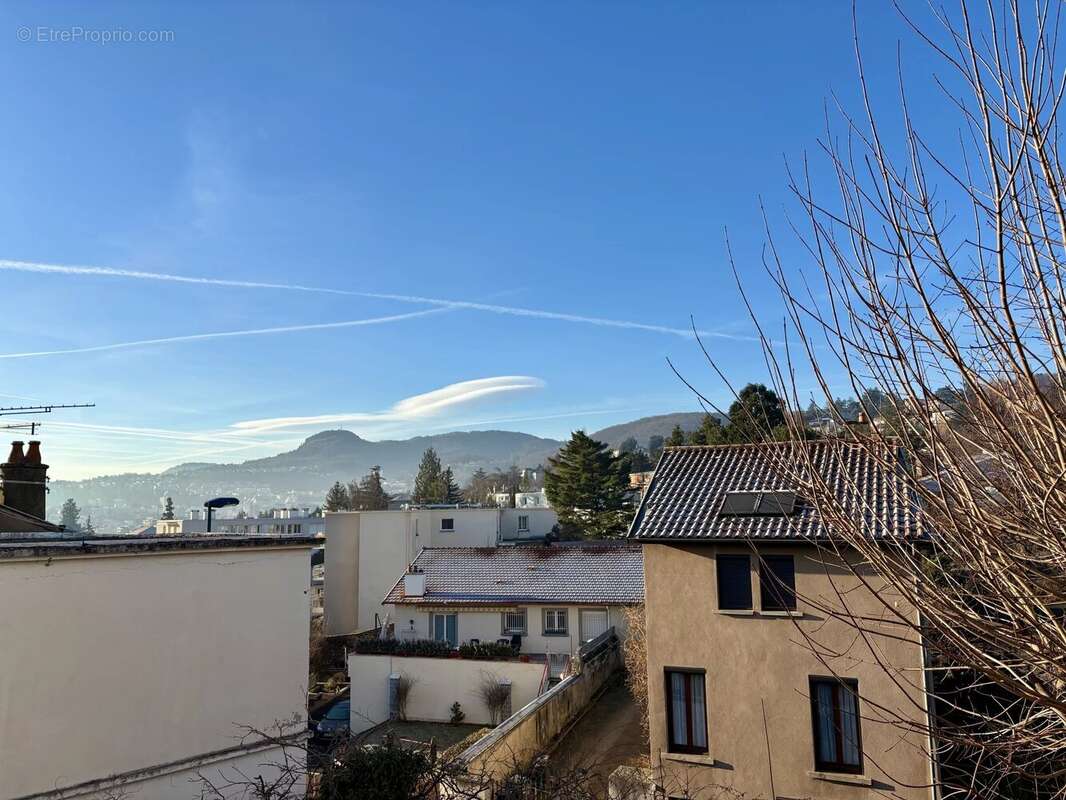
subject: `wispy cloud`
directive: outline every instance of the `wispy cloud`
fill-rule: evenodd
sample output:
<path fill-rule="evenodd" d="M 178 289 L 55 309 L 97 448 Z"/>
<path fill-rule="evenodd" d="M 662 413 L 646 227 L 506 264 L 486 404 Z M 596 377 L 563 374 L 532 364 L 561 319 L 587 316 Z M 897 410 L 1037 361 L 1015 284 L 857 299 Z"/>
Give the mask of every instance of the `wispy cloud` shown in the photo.
<path fill-rule="evenodd" d="M 186 335 L 120 342 L 90 346 L 40 351 L 33 351 L 14 353 L 0 353 L 0 359 L 20 359 L 114 350 L 225 338 L 289 333 L 375 325 L 400 321 L 451 310 L 446 308 L 434 308 L 410 313 L 379 317 L 323 323 L 305 324 Z"/>
<path fill-rule="evenodd" d="M 400 400 L 388 409 L 380 412 L 350 412 L 322 415 L 283 417 L 242 421 L 234 424 L 232 428 L 245 434 L 312 426 L 359 423 L 385 423 L 416 420 L 437 415 L 450 408 L 465 404 L 494 395 L 527 391 L 543 388 L 545 384 L 541 379 L 525 376 L 498 376 L 455 383 L 429 392 Z"/>
<path fill-rule="evenodd" d="M 333 294 L 386 300 L 447 308 L 472 310 L 503 315 L 534 318 L 605 327 L 639 330 L 691 339 L 695 336 L 750 342 L 759 341 L 754 336 L 706 330 L 693 330 L 626 320 L 621 320 L 543 310 L 459 300 L 452 300 L 414 295 L 366 292 L 308 285 L 189 276 L 105 267 L 49 264 L 5 259 L 0 259 L 0 270 L 160 281 L 205 285 Z"/>

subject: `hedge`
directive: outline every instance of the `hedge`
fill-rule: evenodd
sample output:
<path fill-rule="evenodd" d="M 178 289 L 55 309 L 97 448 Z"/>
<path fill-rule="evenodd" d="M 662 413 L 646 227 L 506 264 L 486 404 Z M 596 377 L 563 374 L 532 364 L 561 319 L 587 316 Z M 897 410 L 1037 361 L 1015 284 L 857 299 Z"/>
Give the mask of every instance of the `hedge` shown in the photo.
<path fill-rule="evenodd" d="M 375 654 L 405 656 L 447 657 L 454 651 L 449 642 L 430 640 L 362 639 L 356 640 L 354 649 L 357 654 Z"/>

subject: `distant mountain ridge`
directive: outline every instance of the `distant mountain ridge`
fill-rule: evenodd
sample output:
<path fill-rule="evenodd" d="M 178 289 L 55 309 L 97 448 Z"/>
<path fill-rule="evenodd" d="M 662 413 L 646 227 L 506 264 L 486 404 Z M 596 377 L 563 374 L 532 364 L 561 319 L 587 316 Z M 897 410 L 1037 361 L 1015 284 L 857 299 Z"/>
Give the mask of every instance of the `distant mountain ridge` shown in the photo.
<path fill-rule="evenodd" d="M 228 494 L 242 499 L 242 509 L 250 513 L 278 506 L 314 507 L 320 504 L 330 484 L 360 478 L 374 465 L 381 466 L 387 490 L 395 493 L 411 487 L 421 455 L 431 446 L 462 484 L 479 466 L 487 470 L 545 465 L 564 442 L 520 432 L 498 430 L 454 432 L 395 440 L 369 441 L 348 430 L 325 430 L 310 436 L 292 451 L 240 463 L 222 464 L 195 462 L 179 464 L 158 474 L 132 473 L 96 477 L 80 481 L 52 480 L 48 506 L 50 517 L 57 518 L 63 500 L 72 496 L 85 513 L 91 513 L 98 532 L 122 532 L 159 515 L 163 498 L 171 496 L 180 515 L 187 509 L 200 508 L 206 498 Z M 652 416 L 589 434 L 615 448 L 631 435 L 644 447 L 650 435 L 667 435 L 676 423 L 686 430 L 698 428 L 702 413 Z"/>

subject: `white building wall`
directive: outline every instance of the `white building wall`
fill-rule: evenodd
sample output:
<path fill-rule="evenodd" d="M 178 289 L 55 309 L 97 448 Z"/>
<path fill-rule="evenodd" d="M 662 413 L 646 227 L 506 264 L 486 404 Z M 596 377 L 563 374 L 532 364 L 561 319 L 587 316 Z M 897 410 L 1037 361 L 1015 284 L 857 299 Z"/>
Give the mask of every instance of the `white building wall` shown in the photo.
<path fill-rule="evenodd" d="M 500 542 L 529 539 L 542 539 L 551 532 L 558 520 L 556 512 L 549 508 L 530 507 L 532 508 L 508 508 L 500 509 Z M 526 518 L 528 525 L 526 530 L 522 530 L 520 525 L 522 516 Z"/>
<path fill-rule="evenodd" d="M 499 510 L 494 508 L 478 509 L 454 509 L 416 509 L 397 511 L 330 512 L 326 514 L 326 630 L 328 635 L 343 635 L 370 628 L 384 618 L 383 598 L 423 547 L 491 547 L 496 545 L 499 535 Z M 442 520 L 452 519 L 451 529 L 442 529 Z"/>
<path fill-rule="evenodd" d="M 18 797 L 198 757 L 235 747 L 245 725 L 268 731 L 279 721 L 296 720 L 294 730 L 305 729 L 308 650 L 309 545 L 269 548 L 97 555 L 0 562 L 0 800 Z M 143 796 L 194 800 L 201 796 L 197 787 L 187 783 L 165 793 L 156 789 Z"/>
<path fill-rule="evenodd" d="M 561 605 L 523 605 L 526 610 L 527 633 L 523 636 L 521 652 L 529 654 L 575 654 L 581 645 L 580 608 L 607 609 L 608 627 L 614 626 L 619 636 L 625 638 L 626 626 L 622 606 L 571 606 Z M 494 642 L 500 638 L 510 638 L 509 634 L 502 634 L 502 608 L 487 610 L 464 608 L 451 608 L 425 609 L 416 606 L 401 604 L 387 607 L 396 625 L 396 637 L 401 638 L 433 639 L 430 624 L 431 613 L 457 613 L 457 635 L 460 645 L 475 637 L 482 642 Z M 543 608 L 565 608 L 568 612 L 568 634 L 564 636 L 545 634 Z M 407 633 L 413 626 L 414 634 Z"/>
<path fill-rule="evenodd" d="M 472 724 L 489 724 L 492 719 L 477 690 L 484 674 L 511 681 L 512 710 L 516 711 L 538 695 L 544 676 L 545 664 L 414 657 L 398 657 L 383 655 L 361 655 L 350 653 L 348 662 L 351 685 L 351 724 L 353 732 L 362 732 L 388 719 L 388 679 L 390 674 L 406 675 L 415 681 L 408 698 L 407 715 L 408 720 L 433 721 L 450 721 L 452 703 L 459 702 L 466 716 L 464 722 Z"/>

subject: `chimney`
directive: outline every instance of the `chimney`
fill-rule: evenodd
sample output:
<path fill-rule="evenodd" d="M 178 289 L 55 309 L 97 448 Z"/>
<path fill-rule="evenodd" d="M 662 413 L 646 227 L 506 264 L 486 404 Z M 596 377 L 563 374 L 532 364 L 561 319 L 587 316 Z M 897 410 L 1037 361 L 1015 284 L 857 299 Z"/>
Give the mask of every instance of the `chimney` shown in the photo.
<path fill-rule="evenodd" d="M 419 571 L 415 567 L 411 567 L 406 575 L 404 575 L 404 593 L 405 597 L 421 597 L 425 596 L 426 577 L 424 573 Z"/>
<path fill-rule="evenodd" d="M 3 484 L 4 504 L 17 510 L 43 520 L 46 514 L 46 477 L 48 465 L 42 463 L 39 441 L 30 441 L 28 452 L 23 454 L 23 442 L 14 440 L 6 463 L 0 464 L 0 480 Z"/>

